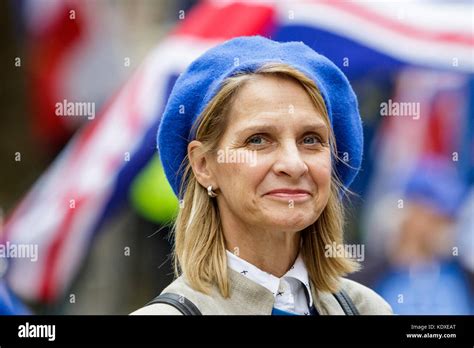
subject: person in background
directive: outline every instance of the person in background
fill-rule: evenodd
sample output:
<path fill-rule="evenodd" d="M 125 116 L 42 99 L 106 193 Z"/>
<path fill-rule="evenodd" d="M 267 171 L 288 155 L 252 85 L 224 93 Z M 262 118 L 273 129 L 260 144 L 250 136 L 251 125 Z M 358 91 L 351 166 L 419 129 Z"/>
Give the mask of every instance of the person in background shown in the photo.
<path fill-rule="evenodd" d="M 424 314 L 441 315 L 474 314 L 474 298 L 473 275 L 459 261 L 459 247 L 455 243 L 457 218 L 462 206 L 466 190 L 451 161 L 437 157 L 424 158 L 412 173 L 407 183 L 404 196 L 404 208 L 405 214 L 397 234 L 389 240 L 387 259 L 379 262 L 376 268 L 368 268 L 368 273 L 372 273 L 369 278 L 373 278 L 373 283 L 369 282 L 377 292 L 388 301 L 396 314 L 405 314 L 409 315 Z"/>

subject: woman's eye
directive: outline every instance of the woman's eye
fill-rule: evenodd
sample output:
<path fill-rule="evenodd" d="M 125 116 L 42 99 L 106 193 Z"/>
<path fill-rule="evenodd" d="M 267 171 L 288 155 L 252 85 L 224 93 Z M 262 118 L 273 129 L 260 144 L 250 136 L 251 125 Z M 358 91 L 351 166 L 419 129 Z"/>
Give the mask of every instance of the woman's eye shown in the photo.
<path fill-rule="evenodd" d="M 304 137 L 303 142 L 303 143 L 307 145 L 311 145 L 320 143 L 324 143 L 323 142 L 319 136 L 315 135 L 312 135 Z"/>
<path fill-rule="evenodd" d="M 255 145 L 263 145 L 266 140 L 263 136 L 259 135 L 254 135 L 250 137 L 246 140 L 247 145 L 248 144 Z"/>

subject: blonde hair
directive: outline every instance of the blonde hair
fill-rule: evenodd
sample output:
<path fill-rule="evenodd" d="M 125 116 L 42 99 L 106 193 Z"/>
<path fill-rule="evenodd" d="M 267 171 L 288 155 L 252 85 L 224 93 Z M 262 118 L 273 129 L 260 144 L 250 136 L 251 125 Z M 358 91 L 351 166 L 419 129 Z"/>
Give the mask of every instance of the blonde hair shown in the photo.
<path fill-rule="evenodd" d="M 175 242 L 173 257 L 176 277 L 182 272 L 194 290 L 209 294 L 212 285 L 217 285 L 222 296 L 227 298 L 230 294 L 225 243 L 217 202 L 208 196 L 206 189 L 199 184 L 194 175 L 187 155 L 182 164 L 185 168 L 180 190 L 181 207 L 173 227 Z M 337 292 L 340 277 L 358 269 L 358 264 L 353 260 L 342 257 L 325 257 L 325 246 L 343 243 L 344 208 L 339 196 L 343 187 L 333 169 L 330 195 L 327 205 L 316 222 L 303 230 L 301 234 L 302 240 L 301 253 L 309 274 L 310 281 L 315 288 L 321 291 Z M 227 125 L 227 114 L 237 92 L 244 83 L 256 75 L 270 75 L 294 79 L 305 89 L 330 130 L 330 144 L 332 157 L 338 161 L 335 140 L 323 98 L 314 82 L 302 73 L 286 64 L 272 63 L 264 65 L 254 72 L 242 72 L 226 79 L 217 93 L 212 99 L 195 123 L 192 131 L 196 134 L 195 139 L 202 142 L 202 153 L 212 153 L 216 151 L 222 135 Z"/>

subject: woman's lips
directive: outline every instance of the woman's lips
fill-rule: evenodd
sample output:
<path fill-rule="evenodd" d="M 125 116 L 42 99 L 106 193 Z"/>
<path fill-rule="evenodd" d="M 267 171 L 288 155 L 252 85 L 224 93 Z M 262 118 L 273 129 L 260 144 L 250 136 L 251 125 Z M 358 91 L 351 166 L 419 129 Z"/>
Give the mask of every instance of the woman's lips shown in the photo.
<path fill-rule="evenodd" d="M 266 196 L 276 199 L 280 200 L 291 201 L 289 200 L 296 201 L 304 201 L 310 198 L 311 196 L 312 195 L 308 192 L 303 190 L 274 190 L 267 193 Z"/>

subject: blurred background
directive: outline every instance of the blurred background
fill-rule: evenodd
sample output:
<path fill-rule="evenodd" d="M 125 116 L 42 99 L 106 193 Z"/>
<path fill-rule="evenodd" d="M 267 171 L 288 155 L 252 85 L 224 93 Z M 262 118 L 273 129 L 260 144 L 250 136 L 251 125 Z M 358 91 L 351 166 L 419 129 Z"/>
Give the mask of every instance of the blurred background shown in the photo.
<path fill-rule="evenodd" d="M 301 41 L 329 58 L 347 75 L 357 94 L 364 123 L 365 151 L 362 170 L 351 188 L 354 194 L 347 203 L 346 243 L 359 248 L 362 271 L 350 276 L 381 294 L 398 314 L 474 314 L 474 6 L 472 1 L 314 1 L 38 0 L 0 1 L 1 41 L 0 196 L 0 314 L 127 314 L 147 303 L 172 281 L 170 225 L 179 207 L 165 178 L 156 150 L 156 133 L 162 111 L 176 77 L 201 53 L 223 40 L 242 35 L 262 35 L 278 41 Z"/>

